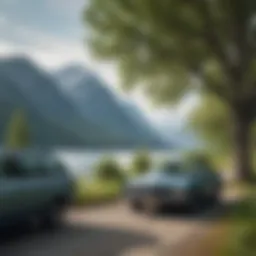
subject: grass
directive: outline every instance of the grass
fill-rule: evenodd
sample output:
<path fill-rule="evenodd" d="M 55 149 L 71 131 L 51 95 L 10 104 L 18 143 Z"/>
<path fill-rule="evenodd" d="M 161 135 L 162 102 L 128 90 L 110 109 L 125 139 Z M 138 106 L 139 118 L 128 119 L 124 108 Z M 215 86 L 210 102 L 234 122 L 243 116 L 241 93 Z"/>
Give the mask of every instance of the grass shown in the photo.
<path fill-rule="evenodd" d="M 230 217 L 228 221 L 229 228 L 223 237 L 228 237 L 228 240 L 224 248 L 222 256 L 252 256 L 256 255 L 256 191 L 255 187 L 248 187 L 246 190 L 247 197 L 235 206 Z"/>
<path fill-rule="evenodd" d="M 89 182 L 85 179 L 79 179 L 77 182 L 75 190 L 75 204 L 79 206 L 85 206 L 98 204 L 107 202 L 112 201 L 116 199 L 120 196 L 122 188 L 122 184 L 119 183 L 121 182 L 115 181 L 109 181 L 96 179 Z"/>
<path fill-rule="evenodd" d="M 247 201 L 242 204 L 237 210 L 235 218 L 231 222 L 231 227 L 228 233 L 229 241 L 227 247 L 225 251 L 224 256 L 254 256 L 256 252 L 256 208 L 255 197 L 253 201 Z"/>
<path fill-rule="evenodd" d="M 212 228 L 205 234 L 201 234 L 199 239 L 197 241 L 195 235 L 194 242 L 191 238 L 191 244 L 187 244 L 180 255 L 189 256 L 235 256 L 256 256 L 256 204 L 255 189 L 252 194 L 248 194 L 248 198 L 244 200 L 235 207 L 229 219 L 224 219 L 218 223 L 214 224 Z"/>

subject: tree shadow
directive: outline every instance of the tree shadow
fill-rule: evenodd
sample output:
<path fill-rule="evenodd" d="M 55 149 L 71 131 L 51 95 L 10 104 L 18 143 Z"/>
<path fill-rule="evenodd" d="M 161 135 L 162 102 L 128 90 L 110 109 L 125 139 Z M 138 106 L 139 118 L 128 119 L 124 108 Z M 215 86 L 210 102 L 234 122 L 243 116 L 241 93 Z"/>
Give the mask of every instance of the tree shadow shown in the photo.
<path fill-rule="evenodd" d="M 164 207 L 158 215 L 157 218 L 168 219 L 168 218 L 173 219 L 191 221 L 217 221 L 221 218 L 225 219 L 226 218 L 230 218 L 231 215 L 235 208 L 239 205 L 240 201 L 231 201 L 227 202 L 220 202 L 213 205 L 205 205 L 196 210 L 192 210 L 188 208 L 180 207 Z"/>
<path fill-rule="evenodd" d="M 52 232 L 11 230 L 0 242 L 0 256 L 44 256 L 42 255 L 52 256 L 117 256 L 133 248 L 134 248 L 152 245 L 157 242 L 155 238 L 147 234 L 141 234 L 137 232 L 132 232 L 118 229 L 104 228 L 96 226 L 81 225 L 77 224 L 78 225 L 67 225 L 61 229 Z"/>

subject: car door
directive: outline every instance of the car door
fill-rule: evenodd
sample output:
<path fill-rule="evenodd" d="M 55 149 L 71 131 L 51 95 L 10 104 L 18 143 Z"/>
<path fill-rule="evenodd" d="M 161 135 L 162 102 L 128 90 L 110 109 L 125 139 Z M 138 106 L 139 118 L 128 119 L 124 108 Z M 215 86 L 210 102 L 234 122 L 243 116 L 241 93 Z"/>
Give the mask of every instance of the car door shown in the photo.
<path fill-rule="evenodd" d="M 10 203 L 11 203 L 8 199 L 7 189 L 8 185 L 7 180 L 3 171 L 2 166 L 0 168 L 0 225 L 4 223 L 5 219 L 8 215 L 8 212 L 10 207 Z"/>
<path fill-rule="evenodd" d="M 26 213 L 28 205 L 26 200 L 29 195 L 29 192 L 27 188 L 26 176 L 22 170 L 20 160 L 16 158 L 12 158 L 8 157 L 2 161 L 1 168 L 1 175 L 0 198 L 0 207 L 1 211 L 0 211 L 2 219 L 7 219 L 13 221 L 17 218 L 20 218 Z"/>
<path fill-rule="evenodd" d="M 214 196 L 217 192 L 218 190 L 218 184 L 214 174 L 207 170 L 200 170 L 199 172 L 198 170 L 197 177 L 198 183 L 200 187 L 201 195 L 207 198 Z"/>
<path fill-rule="evenodd" d="M 54 187 L 54 185 L 50 186 L 51 180 L 51 178 L 45 167 L 44 162 L 44 160 L 39 158 L 39 156 L 26 155 L 25 157 L 24 155 L 24 168 L 26 171 L 27 175 L 27 179 L 28 189 L 30 193 L 29 200 L 29 207 L 33 212 L 37 212 L 43 210 L 46 206 L 49 200 L 50 196 L 52 192 L 52 187 Z"/>

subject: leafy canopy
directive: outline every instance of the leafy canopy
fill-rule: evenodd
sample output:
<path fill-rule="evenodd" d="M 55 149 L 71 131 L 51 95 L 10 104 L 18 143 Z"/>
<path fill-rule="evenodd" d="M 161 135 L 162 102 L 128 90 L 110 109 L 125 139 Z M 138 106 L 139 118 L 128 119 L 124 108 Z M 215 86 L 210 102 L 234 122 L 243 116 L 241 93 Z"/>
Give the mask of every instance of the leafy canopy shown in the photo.
<path fill-rule="evenodd" d="M 87 27 L 87 38 L 94 52 L 101 58 L 117 60 L 126 85 L 130 88 L 140 85 L 154 99 L 162 103 L 174 103 L 189 90 L 193 89 L 195 86 L 200 87 L 203 91 L 213 93 L 227 102 L 234 108 L 239 107 L 250 118 L 254 118 L 256 113 L 256 60 L 255 56 L 256 30 L 255 18 L 256 0 L 196 0 L 190 1 L 184 0 L 90 0 L 85 10 L 85 19 Z M 200 79 L 200 83 L 195 82 L 195 77 Z"/>
<path fill-rule="evenodd" d="M 230 154 L 234 143 L 232 138 L 233 128 L 230 111 L 226 104 L 225 104 L 216 97 L 212 96 L 205 96 L 197 107 L 195 108 L 190 117 L 190 127 L 198 134 L 203 137 L 204 141 L 209 145 L 212 150 L 217 151 L 222 154 Z M 254 151 L 256 150 L 256 143 L 255 145 L 256 137 L 256 123 L 255 121 L 251 129 L 252 133 L 251 145 Z"/>

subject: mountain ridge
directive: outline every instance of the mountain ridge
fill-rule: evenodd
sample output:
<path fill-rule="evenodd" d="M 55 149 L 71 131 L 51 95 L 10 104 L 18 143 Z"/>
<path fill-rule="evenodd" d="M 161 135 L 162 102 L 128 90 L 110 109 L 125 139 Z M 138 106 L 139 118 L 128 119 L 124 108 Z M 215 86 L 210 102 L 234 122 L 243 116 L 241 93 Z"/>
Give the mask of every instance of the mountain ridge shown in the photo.
<path fill-rule="evenodd" d="M 157 131 L 153 132 L 148 129 L 149 124 L 145 121 L 143 125 L 138 123 L 138 120 L 131 115 L 121 102 L 102 79 L 101 79 L 93 72 L 89 74 L 87 70 L 82 79 L 75 83 L 66 85 L 70 88 L 69 92 L 70 96 L 76 103 L 78 108 L 83 113 L 85 117 L 98 124 L 103 125 L 106 129 L 113 130 L 120 136 L 128 136 L 129 140 L 134 142 L 139 141 L 143 144 L 152 144 L 162 143 L 160 135 L 157 134 Z M 69 74 L 71 77 L 70 67 L 66 67 L 57 74 Z M 70 81 L 75 79 L 67 79 Z"/>
<path fill-rule="evenodd" d="M 130 148 L 163 146 L 163 143 L 157 134 L 150 134 L 146 127 L 140 126 L 125 112 L 114 94 L 98 76 L 94 73 L 81 67 L 75 67 L 71 73 L 77 72 L 76 76 L 70 75 L 70 80 L 67 79 L 68 71 L 62 77 L 60 71 L 56 76 L 43 70 L 32 61 L 24 57 L 3 58 L 0 59 L 0 104 L 2 107 L 0 114 L 4 117 L 0 125 L 0 133 L 4 135 L 4 130 L 13 111 L 20 108 L 24 109 L 27 113 L 31 124 L 34 143 L 41 145 L 51 145 L 74 146 L 81 146 L 103 148 Z M 61 77 L 66 83 L 60 81 Z"/>

